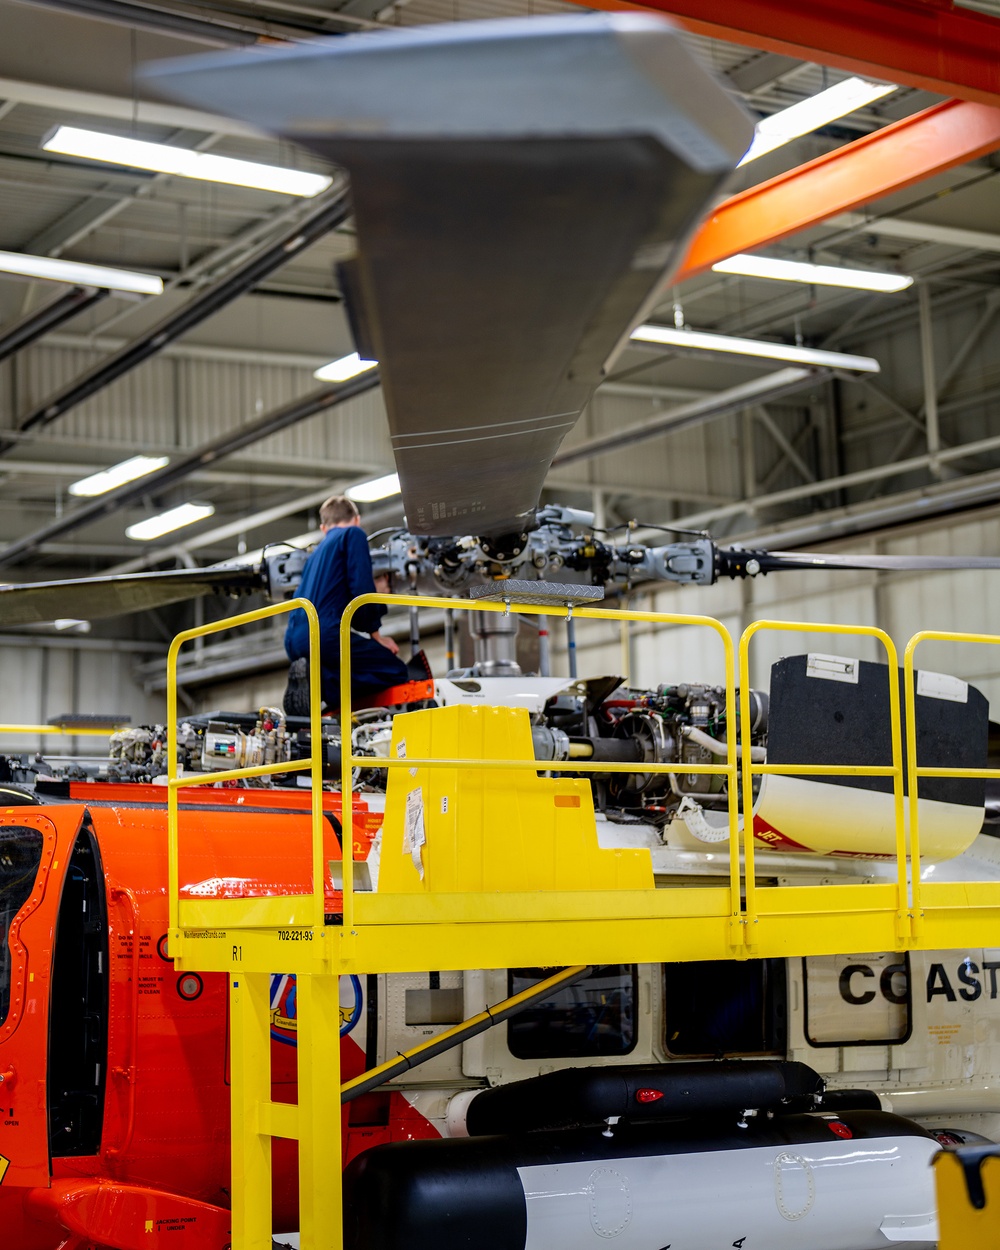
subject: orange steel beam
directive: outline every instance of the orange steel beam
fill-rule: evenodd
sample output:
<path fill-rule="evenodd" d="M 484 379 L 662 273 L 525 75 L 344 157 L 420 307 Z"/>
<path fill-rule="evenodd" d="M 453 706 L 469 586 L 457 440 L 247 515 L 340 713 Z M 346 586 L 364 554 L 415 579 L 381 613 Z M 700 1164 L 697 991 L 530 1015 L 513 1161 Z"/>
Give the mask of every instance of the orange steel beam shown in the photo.
<path fill-rule="evenodd" d="M 615 0 L 573 0 L 587 8 L 616 9 L 645 8 L 668 14 L 695 33 L 839 67 L 854 73 L 984 103 L 1000 105 L 1000 21 L 985 14 L 954 6 L 949 0 L 646 0 L 638 5 Z"/>
<path fill-rule="evenodd" d="M 836 214 L 856 208 L 947 169 L 975 159 L 1000 148 L 1000 108 L 953 99 L 902 120 L 723 201 L 695 235 L 681 269 L 671 280 L 675 284 L 711 267 L 716 262 L 737 253 L 750 251 L 819 223 Z"/>

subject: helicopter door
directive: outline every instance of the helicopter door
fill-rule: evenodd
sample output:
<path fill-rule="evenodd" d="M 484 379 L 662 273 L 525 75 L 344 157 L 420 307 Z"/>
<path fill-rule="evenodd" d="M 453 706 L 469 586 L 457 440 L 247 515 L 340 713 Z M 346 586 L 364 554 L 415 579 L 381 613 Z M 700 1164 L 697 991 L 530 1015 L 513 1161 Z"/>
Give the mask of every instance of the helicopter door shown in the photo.
<path fill-rule="evenodd" d="M 39 1109 L 45 1106 L 52 943 L 59 896 L 60 860 L 65 866 L 81 819 L 83 809 L 67 807 L 59 816 L 59 824 L 26 808 L 7 810 L 0 818 L 0 1077 L 0 1187 L 47 1186 L 49 1182 L 49 1142 L 46 1122 Z"/>
<path fill-rule="evenodd" d="M 63 881 L 55 937 L 52 977 L 48 1086 L 50 1150 L 53 1158 L 97 1154 L 100 1148 L 107 1067 L 109 986 L 108 926 L 103 874 L 97 841 L 87 819 L 77 835 Z"/>

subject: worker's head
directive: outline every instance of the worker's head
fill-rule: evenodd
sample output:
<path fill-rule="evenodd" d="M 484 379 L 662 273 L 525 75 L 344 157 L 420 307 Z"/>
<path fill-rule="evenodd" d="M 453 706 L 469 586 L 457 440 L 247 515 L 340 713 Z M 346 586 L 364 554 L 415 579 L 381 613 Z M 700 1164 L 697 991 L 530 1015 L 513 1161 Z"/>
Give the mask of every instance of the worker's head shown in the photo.
<path fill-rule="evenodd" d="M 345 496 L 330 496 L 321 506 L 319 511 L 320 527 L 325 534 L 331 528 L 352 526 L 361 524 L 358 509 L 352 501 Z"/>

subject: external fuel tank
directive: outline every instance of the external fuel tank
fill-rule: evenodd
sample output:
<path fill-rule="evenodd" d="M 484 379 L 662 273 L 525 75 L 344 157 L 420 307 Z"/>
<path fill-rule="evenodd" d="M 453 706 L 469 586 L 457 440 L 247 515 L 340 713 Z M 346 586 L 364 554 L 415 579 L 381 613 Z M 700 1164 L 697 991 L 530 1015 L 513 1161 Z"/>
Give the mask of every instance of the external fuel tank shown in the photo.
<path fill-rule="evenodd" d="M 931 1157 L 940 1149 L 936 1140 L 914 1123 L 881 1111 L 744 1116 L 729 1114 L 654 1123 L 648 1122 L 380 1146 L 359 1156 L 346 1173 L 345 1249 L 353 1250 L 598 1250 L 875 1250 L 887 1246 L 935 1242 L 937 1235 Z"/>

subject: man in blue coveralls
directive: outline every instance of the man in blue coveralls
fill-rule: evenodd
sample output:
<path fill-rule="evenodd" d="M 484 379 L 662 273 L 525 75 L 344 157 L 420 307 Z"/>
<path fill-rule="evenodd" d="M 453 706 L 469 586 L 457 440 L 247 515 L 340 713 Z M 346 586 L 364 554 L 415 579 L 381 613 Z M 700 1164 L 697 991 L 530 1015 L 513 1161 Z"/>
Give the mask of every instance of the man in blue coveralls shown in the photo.
<path fill-rule="evenodd" d="M 339 631 L 342 614 L 350 601 L 361 594 L 376 592 L 368 544 L 355 503 L 343 496 L 332 496 L 321 505 L 319 516 L 323 539 L 307 559 L 297 594 L 315 604 L 320 622 L 321 680 L 322 699 L 328 707 L 340 705 Z M 386 609 L 379 604 L 366 604 L 352 617 L 351 634 L 352 698 L 408 681 L 407 668 L 399 657 L 396 641 L 377 632 Z M 308 655 L 309 651 L 308 621 L 303 609 L 291 612 L 285 635 L 285 649 L 291 663 L 284 705 L 288 715 L 309 715 Z"/>

